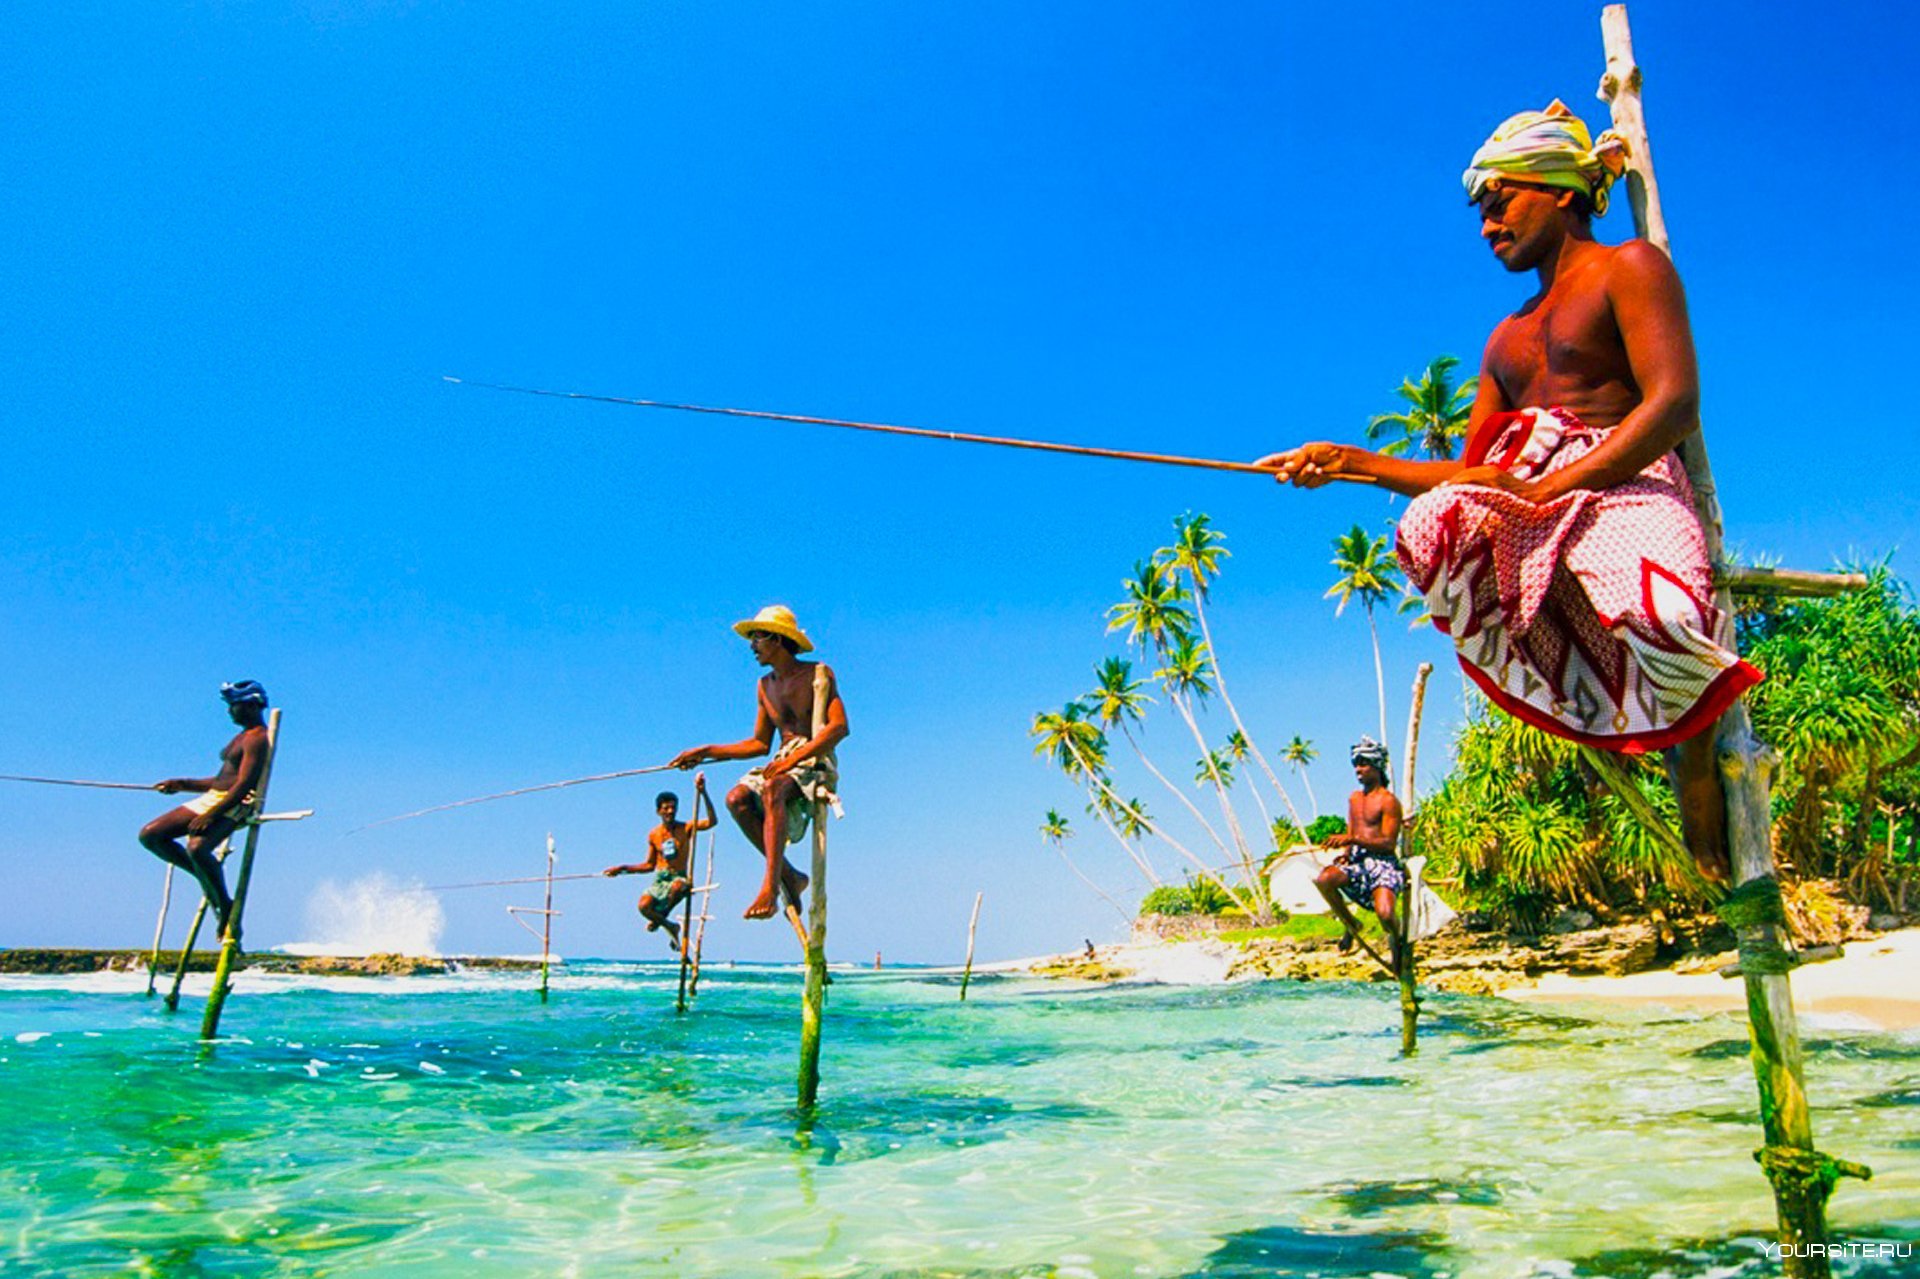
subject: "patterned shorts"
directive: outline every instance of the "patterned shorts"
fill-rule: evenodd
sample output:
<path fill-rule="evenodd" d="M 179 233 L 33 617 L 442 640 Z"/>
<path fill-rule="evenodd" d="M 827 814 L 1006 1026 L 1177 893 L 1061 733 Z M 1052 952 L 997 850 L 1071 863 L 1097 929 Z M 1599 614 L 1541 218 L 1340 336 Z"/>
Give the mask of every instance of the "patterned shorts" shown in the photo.
<path fill-rule="evenodd" d="M 1355 850 L 1344 864 L 1346 880 L 1341 886 L 1341 892 L 1357 905 L 1371 909 L 1375 890 L 1384 887 L 1398 895 L 1405 892 L 1407 881 L 1404 868 L 1397 857 L 1376 855 Z"/>

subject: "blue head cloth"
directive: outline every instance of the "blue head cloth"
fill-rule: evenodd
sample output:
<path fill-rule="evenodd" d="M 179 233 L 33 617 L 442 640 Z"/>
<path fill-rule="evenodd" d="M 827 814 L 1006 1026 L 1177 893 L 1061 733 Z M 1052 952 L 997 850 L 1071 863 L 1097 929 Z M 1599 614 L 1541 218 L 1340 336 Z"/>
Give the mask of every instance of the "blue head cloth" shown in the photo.
<path fill-rule="evenodd" d="M 265 708 L 268 704 L 268 695 L 263 686 L 256 681 L 247 680 L 234 683 L 225 683 L 221 686 L 220 695 L 228 706 L 243 705 L 255 705 Z"/>
<path fill-rule="evenodd" d="M 1385 747 L 1368 736 L 1364 736 L 1350 749 L 1350 761 L 1357 765 L 1363 763 L 1371 764 L 1379 770 L 1383 779 L 1387 777 L 1389 757 Z"/>

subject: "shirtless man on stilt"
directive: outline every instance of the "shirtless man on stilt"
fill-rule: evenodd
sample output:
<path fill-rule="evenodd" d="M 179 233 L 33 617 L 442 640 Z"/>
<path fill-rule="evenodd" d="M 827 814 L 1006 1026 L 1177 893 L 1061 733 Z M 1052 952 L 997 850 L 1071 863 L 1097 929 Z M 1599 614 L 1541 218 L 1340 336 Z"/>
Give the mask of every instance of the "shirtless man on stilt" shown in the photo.
<path fill-rule="evenodd" d="M 215 850 L 243 823 L 253 816 L 258 800 L 255 790 L 266 762 L 268 742 L 264 719 L 268 701 L 265 689 L 255 681 L 224 684 L 220 691 L 232 721 L 241 730 L 220 752 L 220 771 L 210 778 L 172 778 L 156 783 L 153 789 L 161 793 L 198 792 L 200 797 L 154 818 L 138 833 L 141 844 L 156 856 L 188 872 L 199 883 L 208 904 L 215 912 L 221 934 L 226 930 L 232 903 Z"/>
<path fill-rule="evenodd" d="M 1583 123 L 1558 102 L 1504 121 L 1474 156 L 1462 179 L 1492 254 L 1508 272 L 1536 274 L 1538 291 L 1494 329 L 1486 348 L 1462 458 L 1424 462 L 1321 441 L 1261 459 L 1285 482 L 1316 488 L 1342 475 L 1362 476 L 1412 499 L 1398 525 L 1398 555 L 1411 583 L 1424 594 L 1437 630 L 1452 637 L 1462 666 L 1492 702 L 1533 727 L 1585 745 L 1625 753 L 1665 751 L 1679 800 L 1684 837 L 1703 875 L 1728 878 L 1724 799 L 1714 756 L 1712 725 L 1762 675 L 1734 652 L 1731 620 L 1715 606 L 1712 573 L 1685 469 L 1673 450 L 1699 427 L 1699 384 L 1683 291 L 1669 258 L 1645 239 L 1610 246 L 1595 241 L 1590 220 L 1606 211 L 1608 188 L 1625 164 L 1624 142 L 1608 133 L 1594 143 Z"/>
<path fill-rule="evenodd" d="M 845 709 L 831 667 L 797 659 L 814 648 L 789 608 L 773 604 L 733 628 L 748 641 L 755 660 L 770 671 L 758 681 L 754 735 L 737 743 L 704 745 L 681 752 L 671 763 L 684 771 L 709 762 L 752 759 L 775 753 L 771 761 L 752 770 L 727 794 L 726 803 L 738 826 L 765 856 L 765 875 L 759 892 L 744 914 L 747 919 L 770 919 L 780 908 L 782 894 L 795 909 L 810 880 L 786 861 L 785 848 L 805 836 L 813 802 L 830 797 L 838 781 L 834 749 L 849 733 Z M 826 676 L 824 726 L 816 737 L 813 733 L 816 670 Z"/>

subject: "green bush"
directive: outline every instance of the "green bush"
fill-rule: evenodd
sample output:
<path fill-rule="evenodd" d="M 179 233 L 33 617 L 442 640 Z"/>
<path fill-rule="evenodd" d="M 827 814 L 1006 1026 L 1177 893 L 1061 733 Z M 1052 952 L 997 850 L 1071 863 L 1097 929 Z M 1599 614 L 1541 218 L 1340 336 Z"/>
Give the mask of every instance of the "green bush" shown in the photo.
<path fill-rule="evenodd" d="M 1196 913 L 1196 907 L 1186 888 L 1181 886 L 1161 885 L 1149 891 L 1142 900 L 1139 910 L 1140 915 L 1158 914 L 1163 915 L 1184 915 Z"/>
<path fill-rule="evenodd" d="M 1316 845 L 1322 843 L 1330 836 L 1347 832 L 1347 824 L 1345 819 L 1333 814 L 1326 814 L 1317 818 L 1308 825 L 1306 832 L 1307 841 Z"/>

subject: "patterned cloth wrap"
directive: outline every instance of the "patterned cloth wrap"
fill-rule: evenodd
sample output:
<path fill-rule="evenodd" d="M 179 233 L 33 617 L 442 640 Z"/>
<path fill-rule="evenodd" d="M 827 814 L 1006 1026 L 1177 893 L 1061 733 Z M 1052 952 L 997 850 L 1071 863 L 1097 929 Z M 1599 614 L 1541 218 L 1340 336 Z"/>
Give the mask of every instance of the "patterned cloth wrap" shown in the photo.
<path fill-rule="evenodd" d="M 252 819 L 259 804 L 258 792 L 250 791 L 239 804 L 222 813 L 220 819 L 236 825 L 243 825 Z M 197 815 L 207 814 L 217 805 L 224 802 L 230 792 L 224 790 L 214 789 L 205 792 L 180 806 Z"/>
<path fill-rule="evenodd" d="M 670 901 L 673 884 L 687 879 L 687 872 L 675 870 L 665 860 L 678 854 L 678 843 L 669 835 L 662 843 L 659 854 L 663 864 L 656 870 L 649 892 L 657 905 Z"/>
<path fill-rule="evenodd" d="M 1668 453 L 1630 480 L 1603 491 L 1577 490 L 1540 506 L 1490 486 L 1441 486 L 1413 500 L 1398 527 L 1398 559 L 1425 599 L 1437 629 L 1453 638 L 1461 665 L 1494 703 L 1534 727 L 1583 744 L 1630 753 L 1667 748 L 1702 731 L 1763 675 L 1732 651 L 1731 621 L 1715 606 L 1704 535 L 1693 509 L 1692 491 L 1677 455 Z M 1529 408 L 1492 416 L 1468 440 L 1463 465 L 1490 465 L 1529 481 L 1572 464 L 1606 438 L 1565 409 Z"/>
<path fill-rule="evenodd" d="M 798 843 L 804 838 L 809 828 L 814 802 L 824 802 L 837 805 L 837 762 L 832 754 L 810 757 L 785 774 L 797 783 L 796 790 L 787 803 L 788 843 Z M 740 778 L 740 783 L 764 798 L 767 765 L 758 765 Z M 793 737 L 786 740 L 773 758 L 778 761 L 804 746 L 809 739 Z"/>
<path fill-rule="evenodd" d="M 1374 890 L 1384 887 L 1398 894 L 1405 893 L 1407 882 L 1406 871 L 1395 855 L 1351 846 L 1343 866 L 1346 877 L 1340 891 L 1358 906 L 1372 909 Z"/>

